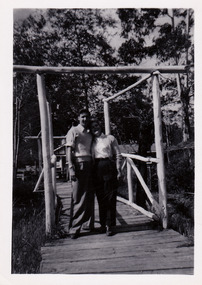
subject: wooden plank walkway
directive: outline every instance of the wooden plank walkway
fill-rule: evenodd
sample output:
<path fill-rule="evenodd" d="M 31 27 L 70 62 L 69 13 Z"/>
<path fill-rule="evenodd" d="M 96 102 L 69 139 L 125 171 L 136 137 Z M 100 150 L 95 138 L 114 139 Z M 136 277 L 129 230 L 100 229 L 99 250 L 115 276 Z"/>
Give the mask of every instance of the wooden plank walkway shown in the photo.
<path fill-rule="evenodd" d="M 156 228 L 154 222 L 123 203 L 117 201 L 117 225 L 115 235 L 108 237 L 104 234 L 96 232 L 91 233 L 83 231 L 78 239 L 73 240 L 68 237 L 57 239 L 47 242 L 41 250 L 42 258 L 40 273 L 70 274 L 189 274 L 193 274 L 194 262 L 194 250 L 193 246 L 188 246 L 188 241 L 185 237 L 170 229 L 161 231 Z M 62 209 L 60 217 L 60 222 L 65 230 L 68 231 L 71 191 L 70 183 L 57 183 L 57 193 L 61 200 L 62 204 Z M 97 202 L 95 208 L 95 228 L 99 229 L 98 211 Z"/>

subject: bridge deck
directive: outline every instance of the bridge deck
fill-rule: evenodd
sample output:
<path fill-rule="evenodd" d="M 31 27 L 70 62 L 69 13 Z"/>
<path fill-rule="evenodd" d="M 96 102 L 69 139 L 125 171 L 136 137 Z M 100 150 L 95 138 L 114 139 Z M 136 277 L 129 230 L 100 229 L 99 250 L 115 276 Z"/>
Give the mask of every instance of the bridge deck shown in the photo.
<path fill-rule="evenodd" d="M 193 269 L 194 251 L 193 247 L 188 246 L 188 242 L 186 238 L 178 233 L 170 229 L 161 231 L 154 227 L 154 222 L 123 203 L 117 201 L 117 226 L 115 235 L 108 237 L 104 234 L 100 234 L 97 232 L 90 233 L 82 231 L 79 239 L 73 240 L 68 237 L 54 240 L 47 242 L 41 250 L 42 254 L 41 273 L 82 274 L 177 274 L 193 274 Z M 60 216 L 60 222 L 65 229 L 68 230 L 71 188 L 69 183 L 57 183 L 57 191 L 62 203 L 62 210 Z M 99 228 L 97 204 L 96 202 L 95 211 L 95 227 Z"/>

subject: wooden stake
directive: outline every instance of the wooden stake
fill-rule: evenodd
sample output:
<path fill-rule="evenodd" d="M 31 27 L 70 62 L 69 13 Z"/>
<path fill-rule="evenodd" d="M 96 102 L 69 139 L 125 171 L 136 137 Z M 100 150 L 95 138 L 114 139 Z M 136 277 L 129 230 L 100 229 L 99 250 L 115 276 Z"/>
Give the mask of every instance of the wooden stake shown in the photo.
<path fill-rule="evenodd" d="M 110 117 L 109 108 L 109 104 L 108 102 L 104 100 L 104 111 L 105 127 L 105 133 L 106 135 L 110 134 L 111 130 L 110 132 Z"/>
<path fill-rule="evenodd" d="M 49 126 L 49 135 L 50 151 L 51 157 L 53 157 L 54 153 L 54 149 L 53 132 L 52 122 L 51 109 L 50 105 L 47 101 L 48 118 Z M 55 158 L 52 162 L 52 166 L 51 170 L 52 174 L 52 181 L 54 197 L 54 201 L 55 201 L 56 191 L 56 163 Z"/>
<path fill-rule="evenodd" d="M 167 212 L 167 198 L 166 187 L 165 178 L 164 157 L 163 143 L 162 128 L 161 110 L 160 97 L 160 93 L 158 77 L 158 73 L 153 74 L 153 101 L 154 117 L 155 137 L 156 155 L 158 160 L 159 158 L 159 162 L 157 165 L 157 171 L 159 187 L 159 202 L 161 210 L 161 217 L 163 228 L 167 228 L 168 219 Z"/>
<path fill-rule="evenodd" d="M 42 165 L 42 153 L 41 138 L 39 137 L 37 138 L 38 152 L 39 166 L 39 173 L 41 173 L 43 168 Z"/>
<path fill-rule="evenodd" d="M 37 82 L 38 98 L 39 102 L 40 118 L 41 123 L 42 141 L 43 162 L 44 172 L 44 181 L 45 197 L 45 201 L 46 223 L 46 235 L 48 236 L 52 234 L 52 230 L 55 222 L 54 204 L 53 197 L 53 191 L 51 173 L 51 157 L 50 153 L 49 134 L 49 129 L 48 116 L 46 98 L 44 76 L 42 75 L 37 74 Z"/>
<path fill-rule="evenodd" d="M 127 174 L 128 190 L 128 195 L 129 201 L 130 203 L 134 202 L 133 195 L 133 190 L 132 179 L 132 175 L 131 166 L 129 162 L 128 161 L 127 159 Z"/>

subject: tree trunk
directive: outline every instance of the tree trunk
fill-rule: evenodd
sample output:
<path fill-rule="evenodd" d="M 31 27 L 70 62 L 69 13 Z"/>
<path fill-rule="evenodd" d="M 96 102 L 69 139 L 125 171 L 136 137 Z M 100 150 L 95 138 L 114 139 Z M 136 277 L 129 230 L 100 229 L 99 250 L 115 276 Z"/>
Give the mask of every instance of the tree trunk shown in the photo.
<path fill-rule="evenodd" d="M 138 154 L 144 157 L 147 157 L 147 152 L 151 147 L 151 143 L 149 139 L 148 138 L 149 134 L 147 129 L 143 129 L 146 127 L 140 126 L 139 140 L 138 144 L 139 142 Z M 149 201 L 146 194 L 139 181 L 137 181 L 136 200 L 136 204 L 144 208 L 145 209 L 147 209 L 146 202 L 147 201 Z M 145 162 L 139 161 L 138 164 L 138 168 L 145 182 L 147 182 L 147 165 Z M 151 134 L 150 137 L 152 137 Z"/>
<path fill-rule="evenodd" d="M 77 39 L 77 48 L 80 60 L 80 65 L 83 66 L 83 55 L 82 53 L 80 40 L 78 31 L 77 30 L 77 24 L 75 24 L 75 32 Z M 82 82 L 85 94 L 85 108 L 88 109 L 88 91 L 86 85 L 85 74 L 82 74 Z M 76 9 L 75 11 L 75 18 L 77 18 Z"/>
<path fill-rule="evenodd" d="M 85 93 L 85 108 L 88 109 L 88 104 L 89 106 L 88 99 L 88 90 L 86 85 L 85 74 L 82 74 L 82 78 L 83 86 Z"/>
<path fill-rule="evenodd" d="M 183 88 L 181 91 L 181 98 L 183 113 L 183 142 L 185 142 L 189 140 L 191 136 L 191 132 L 189 116 L 189 88 Z"/>
<path fill-rule="evenodd" d="M 18 106 L 18 101 L 16 97 L 16 105 L 14 117 L 15 117 L 14 119 L 13 134 L 13 166 L 15 171 L 16 167 L 16 159 L 17 143 L 17 128 L 18 114 L 18 110 L 17 112 Z"/>
<path fill-rule="evenodd" d="M 182 85 L 181 80 L 180 74 L 175 75 L 177 76 L 177 82 L 178 92 L 182 105 L 182 130 L 183 142 L 185 142 L 189 140 L 191 136 L 190 130 L 189 111 L 188 113 L 189 107 L 189 92 L 186 91 L 190 90 L 188 88 L 188 75 L 182 75 L 186 77 L 185 78 L 184 86 Z M 171 18 L 171 22 L 173 30 L 174 32 L 175 30 L 174 12 L 172 8 L 171 11 L 171 15 L 169 15 Z M 187 10 L 187 21 L 186 25 L 187 33 L 187 39 L 189 35 L 189 10 Z M 186 56 L 186 61 L 185 63 L 187 66 L 188 62 L 188 51 L 187 49 Z M 179 63 L 179 61 L 177 57 L 174 58 L 176 65 L 180 64 Z"/>
<path fill-rule="evenodd" d="M 182 130 L 183 142 L 187 142 L 190 138 L 191 134 L 190 135 L 191 129 L 190 130 L 189 112 L 189 88 L 184 87 L 181 83 L 180 76 L 181 75 L 177 74 L 177 79 L 178 91 L 180 98 L 182 106 Z"/>
<path fill-rule="evenodd" d="M 14 138 L 13 139 L 13 178 L 15 181 L 17 172 L 18 156 L 19 149 L 20 135 L 20 114 L 21 102 L 19 98 L 16 98 L 16 109 L 15 118 L 13 134 Z"/>

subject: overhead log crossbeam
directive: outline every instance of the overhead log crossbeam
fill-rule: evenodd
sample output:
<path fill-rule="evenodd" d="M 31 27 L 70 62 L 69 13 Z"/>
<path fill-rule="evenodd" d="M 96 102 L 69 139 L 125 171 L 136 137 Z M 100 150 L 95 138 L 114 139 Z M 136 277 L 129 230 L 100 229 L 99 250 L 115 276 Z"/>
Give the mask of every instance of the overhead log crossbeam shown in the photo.
<path fill-rule="evenodd" d="M 186 73 L 188 72 L 190 67 L 188 66 L 155 66 L 151 67 L 129 66 L 120 66 L 114 67 L 110 66 L 106 67 L 57 67 L 37 66 L 15 65 L 14 64 L 13 70 L 14 72 L 29 73 L 41 74 L 45 73 L 49 74 L 72 73 L 86 73 L 90 74 L 101 73 L 141 73 L 152 73 L 158 70 L 161 73 Z"/>

